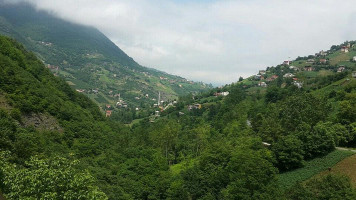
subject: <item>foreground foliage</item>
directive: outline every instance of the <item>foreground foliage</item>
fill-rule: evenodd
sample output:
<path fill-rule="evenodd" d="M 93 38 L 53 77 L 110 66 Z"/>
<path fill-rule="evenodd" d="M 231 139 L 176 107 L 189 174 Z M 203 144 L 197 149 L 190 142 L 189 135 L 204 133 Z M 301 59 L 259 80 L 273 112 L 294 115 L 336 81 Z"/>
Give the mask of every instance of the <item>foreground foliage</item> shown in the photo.
<path fill-rule="evenodd" d="M 106 195 L 102 192 L 99 189 L 95 184 L 94 178 L 86 171 L 84 172 L 80 172 L 74 168 L 78 161 L 75 160 L 71 161 L 64 158 L 58 157 L 51 158 L 51 160 L 47 159 L 41 159 L 37 157 L 32 157 L 29 161 L 25 162 L 25 167 L 18 166 L 7 162 L 6 154 L 3 152 L 0 158 L 0 174 L 2 174 L 1 182 L 3 183 L 3 192 L 5 192 L 8 199 L 84 199 L 94 199 L 103 200 L 107 199 Z"/>

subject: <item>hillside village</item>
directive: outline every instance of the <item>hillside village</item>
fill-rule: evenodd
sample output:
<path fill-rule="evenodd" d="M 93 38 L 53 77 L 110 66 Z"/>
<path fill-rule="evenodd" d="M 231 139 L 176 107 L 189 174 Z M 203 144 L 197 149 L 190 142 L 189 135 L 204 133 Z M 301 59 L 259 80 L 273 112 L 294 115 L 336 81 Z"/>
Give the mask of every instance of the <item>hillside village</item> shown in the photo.
<path fill-rule="evenodd" d="M 356 200 L 356 61 L 356 41 L 348 41 L 308 56 L 285 60 L 278 65 L 259 69 L 253 76 L 216 88 L 141 66 L 97 30 L 50 18 L 33 7 L 11 5 L 8 9 L 0 5 L 0 33 L 12 33 L 12 38 L 0 35 L 0 199 L 4 196 L 7 200 L 28 199 L 68 199 L 129 200 L 133 199 L 208 200 L 230 199 L 253 200 L 329 200 Z"/>
<path fill-rule="evenodd" d="M 241 83 L 249 87 L 260 87 L 265 88 L 274 81 L 278 79 L 282 81 L 281 79 L 290 79 L 295 86 L 302 88 L 304 83 L 308 78 L 312 78 L 318 75 L 325 76 L 337 73 L 345 72 L 355 70 L 356 62 L 356 51 L 355 42 L 346 42 L 340 45 L 336 45 L 332 46 L 330 50 L 325 51 L 323 50 L 319 52 L 314 55 L 310 55 L 306 57 L 299 57 L 294 60 L 289 60 L 285 61 L 281 64 L 274 67 L 269 67 L 265 70 L 261 70 L 254 76 L 250 77 L 246 80 Z M 353 72 L 354 77 L 356 72 Z"/>
<path fill-rule="evenodd" d="M 233 84 L 229 84 L 214 89 L 209 92 L 180 98 L 180 102 L 182 99 L 186 105 L 184 108 L 176 109 L 180 110 L 178 114 L 182 115 L 187 112 L 204 112 L 199 110 L 203 109 L 204 110 L 208 109 L 213 105 L 228 96 L 231 92 L 231 86 L 238 84 L 242 86 L 250 95 L 260 95 L 266 93 L 268 87 L 276 87 L 283 88 L 287 86 L 292 85 L 301 90 L 311 90 L 315 89 L 315 81 L 321 78 L 327 78 L 337 74 L 338 80 L 348 76 L 349 73 L 351 78 L 356 79 L 356 41 L 350 41 L 342 44 L 332 46 L 330 50 L 325 51 L 323 50 L 311 55 L 304 57 L 299 57 L 294 60 L 290 60 L 284 61 L 280 64 L 274 67 L 269 67 L 259 70 L 257 74 Z M 162 112 L 165 110 L 158 110 L 156 112 Z"/>
<path fill-rule="evenodd" d="M 260 70 L 257 74 L 237 83 L 252 94 L 258 92 L 264 94 L 269 86 L 278 86 L 282 88 L 293 84 L 296 88 L 306 90 L 313 88 L 313 82 L 316 77 L 326 77 L 337 73 L 343 77 L 350 73 L 352 78 L 356 78 L 356 42 L 346 42 L 340 45 L 333 45 L 331 49 L 326 51 L 322 50 L 314 55 L 310 55 L 306 57 L 299 57 L 294 60 L 290 60 L 284 61 L 280 64 L 274 67 L 269 67 Z M 156 94 L 156 98 L 149 98 L 148 94 L 134 98 L 138 101 L 145 99 L 150 99 L 149 107 L 137 107 L 132 109 L 137 114 L 146 110 L 146 115 L 138 115 L 141 119 L 145 117 L 149 117 L 151 123 L 160 117 L 165 115 L 165 111 L 170 108 L 177 109 L 177 106 L 181 108 L 177 114 L 181 116 L 188 112 L 199 112 L 199 110 L 208 108 L 213 104 L 230 95 L 229 89 L 231 85 L 230 84 L 213 89 L 210 93 L 196 94 L 183 98 L 171 100 L 159 100 L 162 93 Z M 116 113 L 119 108 L 127 108 L 125 101 L 121 100 L 116 105 L 104 108 L 107 117 L 110 117 L 112 113 Z M 182 99 L 186 104 L 184 108 L 180 107 L 179 104 Z M 160 80 L 169 80 L 160 76 Z"/>

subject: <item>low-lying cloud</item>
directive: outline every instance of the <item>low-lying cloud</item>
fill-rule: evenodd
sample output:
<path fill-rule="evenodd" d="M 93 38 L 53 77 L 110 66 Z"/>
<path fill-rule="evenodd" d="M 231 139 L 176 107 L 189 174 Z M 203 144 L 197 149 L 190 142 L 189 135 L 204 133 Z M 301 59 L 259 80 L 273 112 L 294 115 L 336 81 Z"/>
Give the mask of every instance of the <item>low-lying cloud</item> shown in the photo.
<path fill-rule="evenodd" d="M 239 76 L 247 77 L 268 66 L 276 65 L 289 58 L 311 54 L 323 49 L 328 49 L 331 45 L 340 43 L 344 41 L 356 39 L 356 8 L 352 0 L 337 1 L 333 0 L 316 1 L 300 0 L 272 0 L 268 1 L 260 0 L 242 0 L 230 1 L 224 0 L 204 1 L 130 0 L 57 0 L 22 0 L 32 3 L 39 9 L 47 10 L 64 19 L 78 23 L 97 27 L 129 55 L 142 65 L 151 67 L 182 76 L 192 80 L 202 81 L 210 83 L 221 84 L 229 83 L 238 80 Z"/>

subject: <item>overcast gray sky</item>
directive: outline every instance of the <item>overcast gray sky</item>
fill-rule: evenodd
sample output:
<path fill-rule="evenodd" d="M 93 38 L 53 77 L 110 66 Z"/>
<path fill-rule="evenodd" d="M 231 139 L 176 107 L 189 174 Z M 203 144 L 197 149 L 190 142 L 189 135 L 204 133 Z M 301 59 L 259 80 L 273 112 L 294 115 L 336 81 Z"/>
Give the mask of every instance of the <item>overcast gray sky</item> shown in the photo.
<path fill-rule="evenodd" d="M 321 1 L 297 0 L 188 0 L 29 0 L 23 0 L 35 4 L 37 8 L 51 11 L 60 17 L 80 24 L 91 25 L 99 29 L 130 56 L 142 65 L 155 68 L 193 80 L 216 84 L 224 84 L 236 81 L 239 76 L 247 77 L 269 66 L 274 66 L 289 58 L 313 54 L 322 49 L 327 50 L 331 45 L 341 43 L 347 40 L 356 40 L 356 4 L 354 0 L 325 0 Z"/>

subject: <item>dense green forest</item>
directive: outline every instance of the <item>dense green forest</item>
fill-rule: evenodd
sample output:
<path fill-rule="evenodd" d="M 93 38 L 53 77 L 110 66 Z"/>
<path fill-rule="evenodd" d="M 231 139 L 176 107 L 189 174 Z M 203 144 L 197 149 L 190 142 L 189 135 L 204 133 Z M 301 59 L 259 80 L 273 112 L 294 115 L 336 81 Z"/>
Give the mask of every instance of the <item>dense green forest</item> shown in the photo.
<path fill-rule="evenodd" d="M 23 46 L 11 39 L 0 36 L 0 184 L 1 192 L 9 199 L 269 199 L 356 199 L 356 191 L 351 185 L 347 176 L 330 175 L 295 184 L 287 188 L 279 185 L 278 174 L 302 167 L 308 161 L 326 155 L 334 150 L 336 146 L 345 146 L 356 147 L 356 81 L 348 71 L 309 80 L 310 87 L 299 88 L 285 80 L 274 80 L 265 91 L 252 92 L 240 82 L 197 95 L 182 96 L 176 105 L 166 110 L 153 122 L 145 119 L 130 127 L 104 117 L 97 106 L 84 95 L 74 91 L 63 79 L 54 76 L 33 53 L 28 52 Z M 214 92 L 229 91 L 229 95 L 214 97 Z M 195 104 L 201 105 L 190 109 L 188 107 Z"/>

